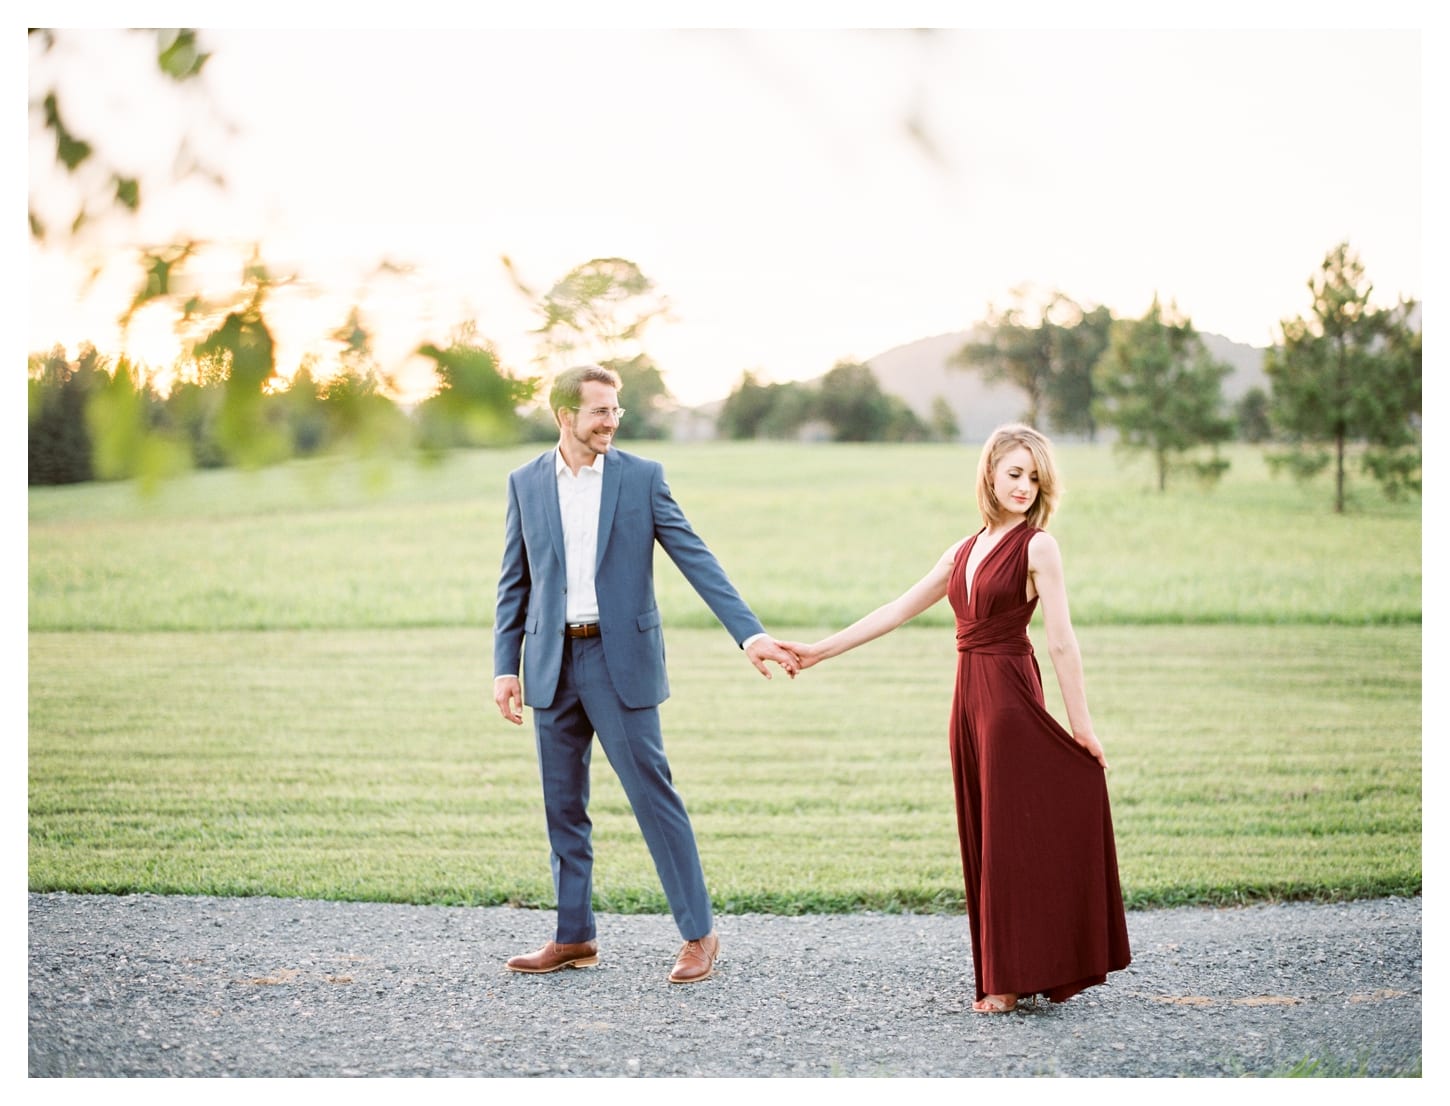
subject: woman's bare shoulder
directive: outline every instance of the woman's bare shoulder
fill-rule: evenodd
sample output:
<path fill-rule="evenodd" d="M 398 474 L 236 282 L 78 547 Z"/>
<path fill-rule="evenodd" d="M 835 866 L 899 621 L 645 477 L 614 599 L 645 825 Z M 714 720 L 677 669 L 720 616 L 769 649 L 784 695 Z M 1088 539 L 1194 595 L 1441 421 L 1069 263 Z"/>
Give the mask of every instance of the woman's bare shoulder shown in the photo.
<path fill-rule="evenodd" d="M 943 562 L 951 562 L 955 560 L 964 545 L 974 537 L 980 531 L 975 531 L 966 535 L 951 545 L 945 552 L 939 560 Z"/>
<path fill-rule="evenodd" d="M 1028 539 L 1028 552 L 1029 560 L 1034 564 L 1047 563 L 1061 563 L 1061 552 L 1055 537 L 1045 530 L 1039 530 Z"/>

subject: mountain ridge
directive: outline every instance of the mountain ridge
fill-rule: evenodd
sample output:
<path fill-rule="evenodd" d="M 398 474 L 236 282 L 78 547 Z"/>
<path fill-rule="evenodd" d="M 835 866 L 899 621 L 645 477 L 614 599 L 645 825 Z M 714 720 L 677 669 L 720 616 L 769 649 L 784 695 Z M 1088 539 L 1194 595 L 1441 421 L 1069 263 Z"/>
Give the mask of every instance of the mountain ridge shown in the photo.
<path fill-rule="evenodd" d="M 980 326 L 932 336 L 891 348 L 866 360 L 884 391 L 902 398 L 921 418 L 929 419 L 933 402 L 939 396 L 947 401 L 957 419 L 960 440 L 983 441 L 996 426 L 1022 418 L 1027 401 L 1020 390 L 1008 383 L 986 381 L 976 368 L 950 366 L 951 358 L 971 340 L 985 340 L 988 328 Z M 1235 342 L 1219 334 L 1199 333 L 1213 359 L 1227 363 L 1232 370 L 1222 386 L 1226 402 L 1232 405 L 1255 386 L 1267 391 L 1269 386 L 1263 367 L 1266 349 Z"/>
<path fill-rule="evenodd" d="M 972 328 L 929 336 L 888 349 L 864 361 L 875 375 L 883 391 L 903 399 L 921 419 L 930 420 L 935 399 L 943 398 L 957 419 L 959 441 L 983 441 L 997 426 L 1022 419 L 1026 402 L 1020 390 L 1004 382 L 989 382 L 976 368 L 951 366 L 952 359 L 970 340 L 985 340 L 989 332 L 984 323 Z M 1229 365 L 1232 371 L 1222 385 L 1226 402 L 1232 405 L 1255 386 L 1267 392 L 1270 386 L 1263 368 L 1266 349 L 1236 342 L 1219 334 L 1199 333 L 1211 357 Z M 675 421 L 675 438 L 698 439 L 714 437 L 714 422 L 725 400 L 719 399 L 681 411 Z M 809 385 L 819 384 L 821 376 L 801 383 Z"/>

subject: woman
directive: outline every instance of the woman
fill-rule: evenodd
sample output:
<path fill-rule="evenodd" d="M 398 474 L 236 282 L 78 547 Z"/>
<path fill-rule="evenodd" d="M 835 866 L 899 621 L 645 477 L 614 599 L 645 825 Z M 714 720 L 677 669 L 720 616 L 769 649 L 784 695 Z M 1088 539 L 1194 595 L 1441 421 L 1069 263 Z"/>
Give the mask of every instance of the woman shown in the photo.
<path fill-rule="evenodd" d="M 850 626 L 814 644 L 783 643 L 799 655 L 803 669 L 882 636 L 948 596 L 957 617 L 958 671 L 950 730 L 952 763 L 975 973 L 977 1013 L 1009 1013 L 1023 996 L 1041 994 L 1059 1003 L 1131 962 L 1105 780 L 1106 759 L 1088 711 L 1080 652 L 1072 629 L 1059 547 L 1045 529 L 1060 493 L 1049 440 L 1028 426 L 1013 424 L 994 430 L 981 453 L 976 495 L 984 527 L 947 550 L 932 570 L 908 591 Z M 1048 646 L 1072 730 L 1064 730 L 1044 706 L 1040 673 L 1026 630 L 1038 601 L 1042 606 Z"/>

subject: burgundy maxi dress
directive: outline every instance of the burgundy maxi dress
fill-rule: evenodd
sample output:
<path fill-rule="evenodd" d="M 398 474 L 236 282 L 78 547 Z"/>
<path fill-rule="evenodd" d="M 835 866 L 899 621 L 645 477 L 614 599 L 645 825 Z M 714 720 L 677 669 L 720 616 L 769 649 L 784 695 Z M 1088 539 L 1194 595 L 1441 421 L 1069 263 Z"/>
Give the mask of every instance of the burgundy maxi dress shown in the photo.
<path fill-rule="evenodd" d="M 956 615 L 959 661 L 951 724 L 951 751 L 977 998 L 992 994 L 1045 995 L 1050 1001 L 1061 1002 L 1131 963 L 1104 769 L 1045 708 L 1040 671 L 1026 631 L 1038 599 L 1025 600 L 1029 542 L 1038 530 L 1023 522 L 1002 538 L 977 568 L 969 591 L 964 572 L 976 535 L 957 551 L 947 594 Z"/>

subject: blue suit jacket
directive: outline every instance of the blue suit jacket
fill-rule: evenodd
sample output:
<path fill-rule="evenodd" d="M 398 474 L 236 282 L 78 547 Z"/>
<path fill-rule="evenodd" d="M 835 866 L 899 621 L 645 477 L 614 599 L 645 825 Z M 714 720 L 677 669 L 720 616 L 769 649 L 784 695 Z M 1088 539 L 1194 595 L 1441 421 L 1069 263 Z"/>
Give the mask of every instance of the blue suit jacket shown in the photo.
<path fill-rule="evenodd" d="M 669 491 L 661 464 L 613 448 L 605 457 L 598 533 L 595 581 L 606 667 L 621 702 L 633 709 L 656 706 L 669 696 L 661 618 L 653 589 L 653 543 L 658 542 L 739 645 L 764 628 L 730 582 L 720 564 L 689 523 Z M 505 538 L 494 626 L 494 676 L 517 675 L 522 654 L 524 704 L 536 709 L 550 707 L 556 693 L 563 656 L 567 578 L 554 449 L 509 474 Z"/>

